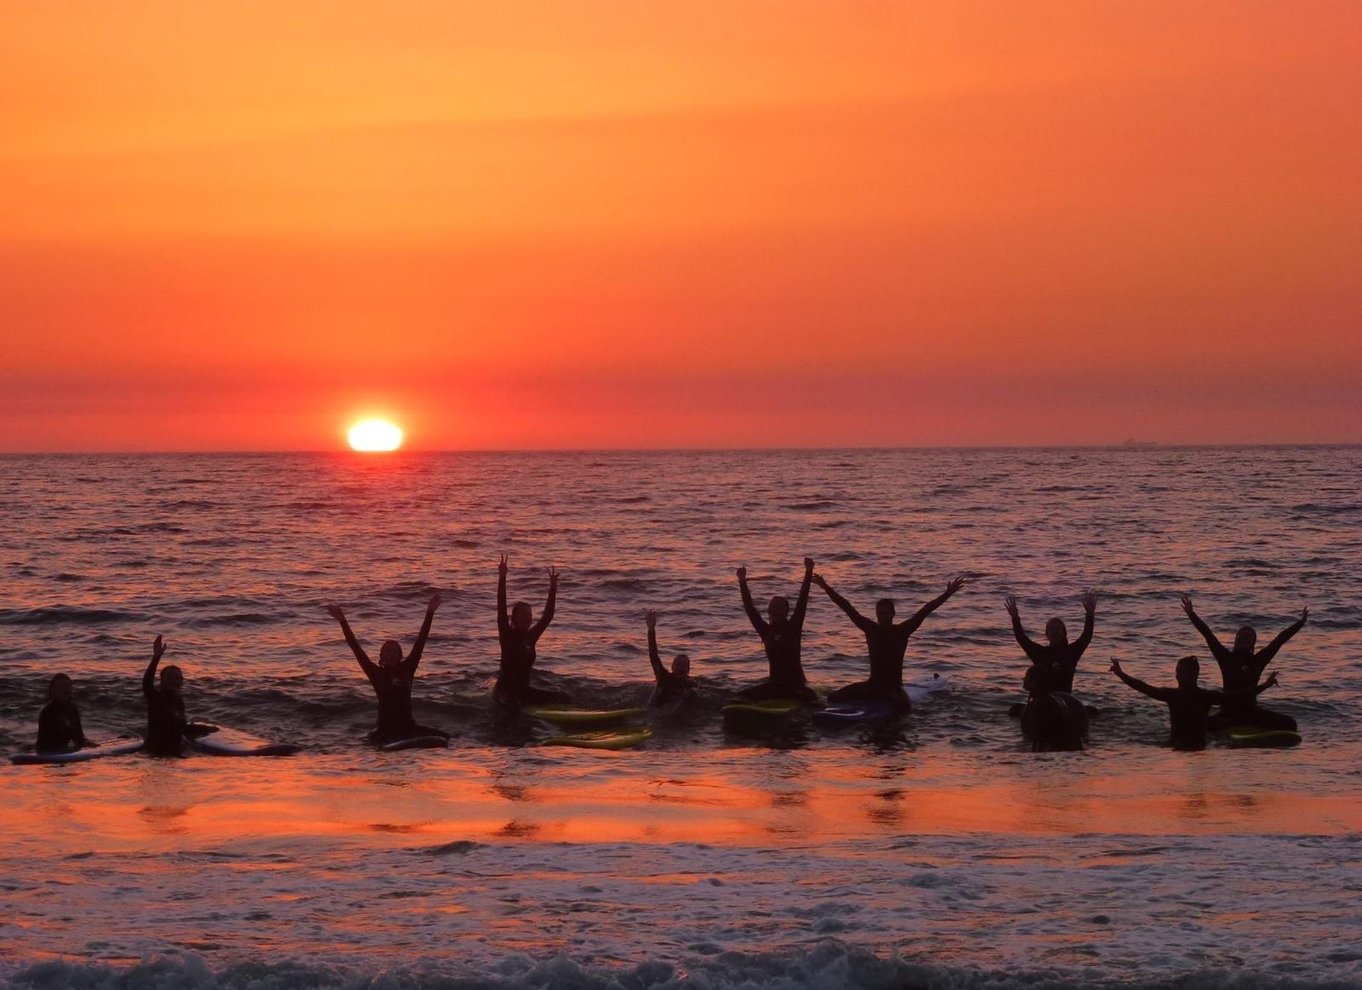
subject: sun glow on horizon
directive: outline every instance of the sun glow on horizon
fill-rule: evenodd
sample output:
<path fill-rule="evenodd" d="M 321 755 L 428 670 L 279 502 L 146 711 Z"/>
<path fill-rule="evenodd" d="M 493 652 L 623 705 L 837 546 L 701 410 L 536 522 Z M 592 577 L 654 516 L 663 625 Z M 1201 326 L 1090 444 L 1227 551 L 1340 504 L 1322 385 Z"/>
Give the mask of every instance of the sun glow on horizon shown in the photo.
<path fill-rule="evenodd" d="M 388 452 L 396 450 L 401 446 L 404 438 L 403 430 L 391 421 L 377 418 L 368 418 L 355 422 L 348 431 L 348 441 L 352 450 L 360 452 Z"/>

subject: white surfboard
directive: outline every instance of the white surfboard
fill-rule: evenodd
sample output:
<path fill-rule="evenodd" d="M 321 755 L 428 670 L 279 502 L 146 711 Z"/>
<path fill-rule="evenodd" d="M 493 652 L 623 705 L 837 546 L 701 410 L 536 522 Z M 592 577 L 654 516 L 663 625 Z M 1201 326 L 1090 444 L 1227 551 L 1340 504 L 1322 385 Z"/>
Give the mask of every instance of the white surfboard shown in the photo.
<path fill-rule="evenodd" d="M 144 743 L 140 736 L 127 735 L 100 745 L 64 752 L 26 752 L 13 755 L 10 759 L 12 764 L 25 765 L 65 764 L 83 762 L 101 758 L 132 754 L 141 750 Z"/>
<path fill-rule="evenodd" d="M 187 737 L 187 742 L 192 749 L 206 754 L 220 756 L 289 756 L 303 749 L 297 744 L 277 743 L 236 730 L 212 727 L 213 731 L 197 737 Z M 191 724 L 190 728 L 209 728 L 202 723 Z"/>

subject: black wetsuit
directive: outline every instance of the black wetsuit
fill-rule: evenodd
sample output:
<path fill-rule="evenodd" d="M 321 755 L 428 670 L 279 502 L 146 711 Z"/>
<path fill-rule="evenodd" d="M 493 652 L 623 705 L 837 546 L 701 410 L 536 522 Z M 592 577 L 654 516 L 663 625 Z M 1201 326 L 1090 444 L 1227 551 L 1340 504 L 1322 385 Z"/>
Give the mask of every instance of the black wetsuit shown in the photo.
<path fill-rule="evenodd" d="M 35 747 L 36 752 L 64 752 L 94 745 L 84 736 L 78 709 L 75 704 L 69 701 L 63 703 L 54 700 L 47 703 L 40 713 L 37 740 Z"/>
<path fill-rule="evenodd" d="M 1050 689 L 1067 693 L 1071 693 L 1076 668 L 1093 635 L 1094 617 L 1093 612 L 1085 612 L 1084 628 L 1077 640 L 1057 645 L 1039 644 L 1026 636 L 1018 614 L 1012 617 L 1013 632 L 1018 643 L 1034 665 L 1046 668 L 1049 672 Z"/>
<path fill-rule="evenodd" d="M 532 687 L 530 677 L 536 661 L 536 644 L 554 617 L 556 598 L 556 582 L 551 582 L 547 601 L 540 619 L 526 631 L 513 626 L 507 613 L 506 592 L 506 576 L 503 572 L 498 580 L 498 627 L 501 656 L 498 676 L 494 689 L 494 700 L 503 705 L 561 703 L 569 700 L 565 693 Z"/>
<path fill-rule="evenodd" d="M 148 725 L 144 751 L 156 756 L 178 756 L 182 754 L 182 745 L 186 732 L 187 719 L 183 700 L 179 693 L 156 687 L 155 677 L 159 659 L 154 656 L 144 674 L 142 686 L 147 705 Z"/>
<path fill-rule="evenodd" d="M 812 579 L 811 571 L 805 575 L 793 614 L 781 623 L 769 623 L 761 617 L 753 602 L 745 578 L 739 581 L 743 606 L 754 628 L 762 640 L 768 660 L 768 679 L 738 692 L 738 697 L 752 701 L 789 697 L 807 701 L 816 700 L 816 694 L 808 687 L 801 661 L 802 626 L 804 622 Z"/>
<path fill-rule="evenodd" d="M 1225 648 L 1206 624 L 1194 612 L 1190 618 L 1207 643 L 1220 669 L 1225 699 L 1221 710 L 1208 721 L 1211 729 L 1226 729 L 1241 725 L 1295 731 L 1298 725 L 1292 717 L 1257 706 L 1257 698 L 1260 676 L 1283 645 L 1303 627 L 1306 619 L 1301 619 L 1285 629 L 1267 646 L 1255 654 L 1242 654 Z"/>
<path fill-rule="evenodd" d="M 1225 704 L 1227 698 L 1223 692 L 1193 687 L 1158 688 L 1118 671 L 1119 678 L 1132 688 L 1149 697 L 1167 704 L 1170 717 L 1170 730 L 1169 745 L 1176 750 L 1194 751 L 1205 749 L 1209 710 L 1213 707 Z"/>
<path fill-rule="evenodd" d="M 907 712 L 912 704 L 903 689 L 903 665 L 908 640 L 927 617 L 951 596 L 947 593 L 926 604 L 911 618 L 899 624 L 884 624 L 861 615 L 849 602 L 829 586 L 824 586 L 828 596 L 865 635 L 871 676 L 866 680 L 849 685 L 828 694 L 828 701 L 835 703 L 864 699 L 889 701 Z"/>
<path fill-rule="evenodd" d="M 648 629 L 648 646 L 651 666 L 656 680 L 656 686 L 650 701 L 651 707 L 661 707 L 674 702 L 683 702 L 693 697 L 695 692 L 694 684 L 689 677 L 682 677 L 665 668 L 661 660 L 657 645 L 655 630 Z"/>
<path fill-rule="evenodd" d="M 411 693 L 415 675 L 429 635 L 434 613 L 428 611 L 410 655 L 393 669 L 373 663 L 359 644 L 347 623 L 342 624 L 343 632 L 360 666 L 370 683 L 378 700 L 377 726 L 368 734 L 369 741 L 377 745 L 420 736 L 439 736 L 448 739 L 448 734 L 440 730 L 416 724 L 412 712 Z"/>

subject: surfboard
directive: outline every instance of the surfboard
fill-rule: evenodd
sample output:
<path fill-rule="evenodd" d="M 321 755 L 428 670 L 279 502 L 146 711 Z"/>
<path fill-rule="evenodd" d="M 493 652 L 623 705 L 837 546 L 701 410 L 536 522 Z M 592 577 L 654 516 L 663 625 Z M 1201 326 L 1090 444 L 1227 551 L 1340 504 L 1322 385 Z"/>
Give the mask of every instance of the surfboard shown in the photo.
<path fill-rule="evenodd" d="M 128 735 L 100 745 L 66 752 L 28 752 L 16 754 L 10 757 L 11 763 L 18 765 L 64 764 L 83 762 L 107 757 L 132 754 L 141 750 L 144 743 L 141 737 Z"/>
<path fill-rule="evenodd" d="M 934 695 L 948 689 L 948 680 L 936 672 L 928 676 L 922 676 L 906 682 L 904 688 L 913 704 L 919 704 L 926 701 Z"/>
<path fill-rule="evenodd" d="M 827 706 L 812 713 L 815 721 L 830 725 L 840 725 L 881 721 L 906 714 L 902 707 L 891 702 L 872 699 L 868 699 Z"/>
<path fill-rule="evenodd" d="M 434 735 L 420 735 L 391 741 L 377 746 L 378 750 L 384 752 L 393 752 L 412 749 L 448 748 L 448 741 L 445 737 Z"/>
<path fill-rule="evenodd" d="M 797 712 L 805 706 L 801 701 L 791 698 L 778 698 L 752 702 L 736 702 L 722 706 L 720 712 L 726 726 L 734 730 L 765 731 L 781 727 Z"/>
<path fill-rule="evenodd" d="M 593 710 L 545 707 L 529 707 L 525 709 L 528 714 L 560 726 L 570 726 L 612 723 L 644 715 L 647 710 L 643 708 L 626 708 L 606 710 Z"/>
<path fill-rule="evenodd" d="M 236 730 L 214 727 L 212 732 L 196 737 L 186 737 L 189 746 L 196 751 L 211 755 L 240 757 L 247 756 L 286 756 L 295 754 L 303 748 L 298 744 L 276 743 Z M 204 723 L 191 723 L 190 728 L 210 728 Z"/>
<path fill-rule="evenodd" d="M 629 730 L 591 732 L 552 737 L 544 741 L 543 745 L 608 750 L 621 750 L 635 746 L 651 737 L 653 733 L 651 728 L 643 727 Z"/>
<path fill-rule="evenodd" d="M 864 699 L 829 705 L 812 713 L 814 720 L 827 725 L 838 725 L 882 721 L 906 714 L 900 706 L 886 700 Z M 905 682 L 904 689 L 913 705 L 921 705 L 948 687 L 947 679 L 936 673 Z"/>
<path fill-rule="evenodd" d="M 1282 729 L 1272 729 L 1248 726 L 1229 729 L 1228 736 L 1230 746 L 1236 748 L 1284 748 L 1299 745 L 1303 739 L 1298 732 Z"/>

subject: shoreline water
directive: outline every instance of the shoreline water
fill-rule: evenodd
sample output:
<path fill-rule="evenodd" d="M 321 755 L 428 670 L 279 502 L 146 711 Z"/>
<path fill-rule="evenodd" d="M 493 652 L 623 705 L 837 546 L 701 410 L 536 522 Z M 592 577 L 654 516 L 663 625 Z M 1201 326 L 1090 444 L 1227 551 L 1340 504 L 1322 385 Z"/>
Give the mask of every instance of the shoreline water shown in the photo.
<path fill-rule="evenodd" d="M 1362 454 L 1350 448 L 977 452 L 405 456 L 383 461 L 337 456 L 42 457 L 0 479 L 8 526 L 0 539 L 0 747 L 28 746 L 49 672 L 71 672 L 89 733 L 105 738 L 140 724 L 140 675 L 157 632 L 186 673 L 189 714 L 267 736 L 289 725 L 308 750 L 281 760 L 115 758 L 72 767 L 0 767 L 7 843 L 0 855 L 0 980 L 36 986 L 451 986 L 900 986 L 1354 986 L 1362 984 L 1359 854 L 1362 768 Z M 977 581 L 930 618 L 909 644 L 908 676 L 940 672 L 950 685 L 891 732 L 799 730 L 756 740 L 724 732 L 716 707 L 739 686 L 765 675 L 759 647 L 739 608 L 732 567 L 746 563 L 756 596 L 794 592 L 804 553 L 858 606 L 886 593 L 913 608 L 961 571 Z M 512 596 L 543 602 L 542 563 L 564 569 L 557 619 L 539 648 L 546 681 L 593 705 L 638 704 L 650 689 L 641 612 L 657 607 L 662 653 L 689 652 L 705 693 L 696 714 L 665 725 L 638 751 L 602 754 L 538 748 L 542 729 L 499 726 L 486 701 L 495 667 L 495 560 L 512 552 Z M 1205 648 L 1176 605 L 1185 590 L 1220 634 L 1247 620 L 1271 636 L 1308 603 L 1312 620 L 1276 661 L 1283 683 L 1262 700 L 1299 720 L 1305 741 L 1294 751 L 1166 750 L 1167 713 L 1105 672 L 1110 654 L 1150 683 L 1171 683 L 1173 659 Z M 1086 753 L 1031 755 L 1007 713 L 1025 668 L 1000 601 L 1014 592 L 1033 636 L 1054 613 L 1076 625 L 1084 588 L 1100 590 L 1096 635 L 1075 687 L 1099 712 Z M 432 590 L 446 595 L 414 690 L 417 720 L 456 730 L 452 749 L 377 755 L 360 741 L 373 721 L 373 697 L 321 604 L 342 601 L 363 641 L 413 637 Z M 828 602 L 815 598 L 805 633 L 805 670 L 823 690 L 864 677 L 863 639 Z"/>

